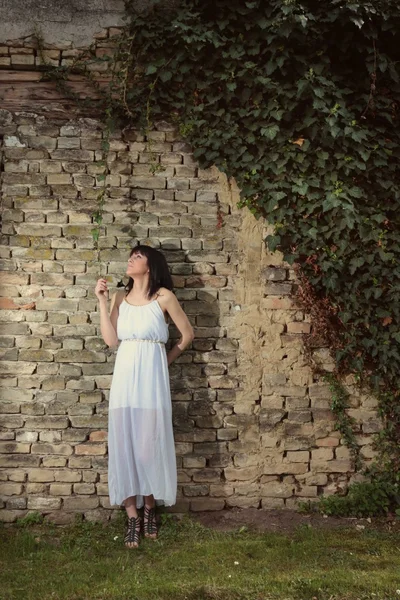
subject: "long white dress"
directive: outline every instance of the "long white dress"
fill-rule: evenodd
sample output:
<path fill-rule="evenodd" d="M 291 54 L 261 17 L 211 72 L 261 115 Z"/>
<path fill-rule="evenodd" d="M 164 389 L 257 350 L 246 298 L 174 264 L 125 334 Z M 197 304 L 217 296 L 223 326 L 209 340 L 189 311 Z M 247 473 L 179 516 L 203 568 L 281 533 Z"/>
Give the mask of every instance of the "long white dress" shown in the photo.
<path fill-rule="evenodd" d="M 125 299 L 120 303 L 117 324 L 117 335 L 120 342 L 117 351 L 109 397 L 108 436 L 108 482 L 110 505 L 121 505 L 126 498 L 136 495 L 136 506 L 140 509 L 144 504 L 144 495 L 153 494 L 157 505 L 173 506 L 176 502 L 177 484 L 177 474 L 168 363 L 165 345 L 169 336 L 168 325 L 165 320 L 163 311 L 157 299 L 144 305 L 132 305 Z"/>

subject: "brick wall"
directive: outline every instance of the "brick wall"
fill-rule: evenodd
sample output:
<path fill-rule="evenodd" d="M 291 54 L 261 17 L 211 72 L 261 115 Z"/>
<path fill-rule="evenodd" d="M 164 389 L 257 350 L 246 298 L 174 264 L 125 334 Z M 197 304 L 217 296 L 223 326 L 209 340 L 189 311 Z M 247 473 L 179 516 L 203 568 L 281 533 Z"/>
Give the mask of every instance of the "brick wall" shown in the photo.
<path fill-rule="evenodd" d="M 6 86 L 7 110 L 0 111 L 0 134 L 2 138 L 2 207 L 0 327 L 1 356 L 0 449 L 0 519 L 8 523 L 32 511 L 42 512 L 47 519 L 60 523 L 73 519 L 76 511 L 89 519 L 111 519 L 118 507 L 109 507 L 107 484 L 107 404 L 116 351 L 107 348 L 100 335 L 98 305 L 93 289 L 99 275 L 107 277 L 111 293 L 127 281 L 124 275 L 129 250 L 140 240 L 164 251 L 173 276 L 177 297 L 195 329 L 196 339 L 170 367 L 170 375 L 178 473 L 178 500 L 171 512 L 214 510 L 232 507 L 295 508 L 299 499 L 316 500 L 320 494 L 331 494 L 345 488 L 354 475 L 348 451 L 334 425 L 328 387 L 315 380 L 305 362 L 302 335 L 310 331 L 309 318 L 292 301 L 297 283 L 292 268 L 283 262 L 280 253 L 267 253 L 263 240 L 270 230 L 262 219 L 256 221 L 247 209 L 238 210 L 239 193 L 236 185 L 215 168 L 202 170 L 193 159 L 192 150 L 169 123 L 160 121 L 147 137 L 136 129 L 113 133 L 107 158 L 105 214 L 97 250 L 90 234 L 102 170 L 96 162 L 101 158 L 102 124 L 94 119 L 68 113 L 68 106 L 48 82 L 45 91 L 36 71 L 36 53 L 23 55 L 24 40 L 3 51 L 3 56 L 33 56 L 31 70 L 13 71 L 11 59 L 0 73 L 0 80 L 13 82 Z M 363 458 L 372 459 L 372 434 L 380 429 L 375 399 L 358 394 L 349 377 L 350 414 L 357 419 Z M 326 348 L 315 349 L 315 357 L 329 369 L 334 368 Z M 149 141 L 163 171 L 149 172 Z M 169 348 L 180 335 L 171 321 Z M 110 39 L 110 30 L 98 35 L 100 41 Z M 26 94 L 26 81 L 31 82 L 32 94 Z"/>

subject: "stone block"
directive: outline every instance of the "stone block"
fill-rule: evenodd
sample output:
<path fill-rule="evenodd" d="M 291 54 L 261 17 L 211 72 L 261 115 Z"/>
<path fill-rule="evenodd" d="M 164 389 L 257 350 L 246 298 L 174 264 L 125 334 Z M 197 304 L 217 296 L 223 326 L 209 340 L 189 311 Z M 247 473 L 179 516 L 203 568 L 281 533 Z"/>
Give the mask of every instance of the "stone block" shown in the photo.
<path fill-rule="evenodd" d="M 345 473 L 354 471 L 354 467 L 350 460 L 332 460 L 327 462 L 315 461 L 311 461 L 310 467 L 313 472 L 332 473 Z"/>
<path fill-rule="evenodd" d="M 243 481 L 252 480 L 256 478 L 260 475 L 260 468 L 257 466 L 253 467 L 243 468 L 230 467 L 226 467 L 224 470 L 226 480 L 231 481 Z"/>
<path fill-rule="evenodd" d="M 82 475 L 81 471 L 70 469 L 63 469 L 61 470 L 54 470 L 54 481 L 59 482 L 66 482 L 71 483 L 80 482 L 82 479 Z"/>
<path fill-rule="evenodd" d="M 286 454 L 286 458 L 288 462 L 298 462 L 303 463 L 308 462 L 310 457 L 310 453 L 307 451 L 288 451 Z"/>
<path fill-rule="evenodd" d="M 12 442 L 4 441 L 6 442 L 0 442 L 0 453 L 29 453 L 30 451 L 30 444 L 28 443 Z"/>
<path fill-rule="evenodd" d="M 338 446 L 340 442 L 338 438 L 330 436 L 323 438 L 321 438 L 316 440 L 316 445 L 320 447 L 334 447 Z"/>
<path fill-rule="evenodd" d="M 311 324 L 306 322 L 302 322 L 296 321 L 297 322 L 293 322 L 287 323 L 287 330 L 289 334 L 297 334 L 310 333 L 311 329 Z"/>
<path fill-rule="evenodd" d="M 196 498 L 192 499 L 190 503 L 190 507 L 191 511 L 195 512 L 200 511 L 213 511 L 222 510 L 225 506 L 225 500 L 223 499 L 207 497 L 202 498 Z"/>
<path fill-rule="evenodd" d="M 6 482 L 2 481 L 0 484 L 0 496 L 7 496 L 18 495 L 22 494 L 23 489 L 23 485 L 19 483 L 10 482 Z"/>
<path fill-rule="evenodd" d="M 72 454 L 73 450 L 72 446 L 65 444 L 60 444 L 40 443 L 41 442 L 32 444 L 31 453 L 33 454 L 46 455 L 50 455 L 54 454 L 57 455 L 68 456 Z"/>
<path fill-rule="evenodd" d="M 28 498 L 27 507 L 29 509 L 37 511 L 41 511 L 46 512 L 50 510 L 61 509 L 61 498 L 46 497 L 34 496 L 33 495 Z"/>
<path fill-rule="evenodd" d="M 4 510 L 0 510 L 0 521 L 4 523 L 12 523 L 16 521 L 17 519 L 25 517 L 25 516 L 27 512 L 26 510 L 10 510 L 2 509 Z"/>
<path fill-rule="evenodd" d="M 67 496 L 72 494 L 72 485 L 67 483 L 52 483 L 50 486 L 50 495 L 55 496 Z"/>
<path fill-rule="evenodd" d="M 53 416 L 47 415 L 42 417 L 34 416 L 30 416 L 26 417 L 25 423 L 25 427 L 29 429 L 37 430 L 58 429 L 56 430 L 68 428 L 69 424 L 69 418 L 65 416 Z"/>
<path fill-rule="evenodd" d="M 284 483 L 282 482 L 272 481 L 265 484 L 261 484 L 260 491 L 261 496 L 265 497 L 288 498 L 292 496 L 296 487 L 292 484 Z"/>
<path fill-rule="evenodd" d="M 99 506 L 99 498 L 95 496 L 79 496 L 75 497 L 71 496 L 63 499 L 63 510 L 76 512 L 94 509 Z"/>
<path fill-rule="evenodd" d="M 34 469 L 28 469 L 27 472 L 29 482 L 54 482 L 54 472 L 52 469 L 40 468 Z"/>
<path fill-rule="evenodd" d="M 88 442 L 83 444 L 79 444 L 75 446 L 75 451 L 76 455 L 106 455 L 106 444 L 97 442 Z"/>
<path fill-rule="evenodd" d="M 282 509 L 285 507 L 285 503 L 284 499 L 280 498 L 262 497 L 261 502 L 261 506 L 259 507 L 265 510 Z"/>

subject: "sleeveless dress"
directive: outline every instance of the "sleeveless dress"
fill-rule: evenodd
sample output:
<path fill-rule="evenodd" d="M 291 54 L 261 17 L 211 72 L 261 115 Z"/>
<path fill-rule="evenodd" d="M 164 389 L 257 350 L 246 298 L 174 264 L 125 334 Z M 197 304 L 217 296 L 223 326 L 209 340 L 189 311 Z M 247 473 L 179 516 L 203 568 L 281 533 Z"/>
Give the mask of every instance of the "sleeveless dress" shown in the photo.
<path fill-rule="evenodd" d="M 144 305 L 132 305 L 125 299 L 120 303 L 117 324 L 117 336 L 120 341 L 117 351 L 109 397 L 108 434 L 108 491 L 111 505 L 121 505 L 126 498 L 136 495 L 136 507 L 141 508 L 144 504 L 144 496 L 153 494 L 157 505 L 173 506 L 176 502 L 177 484 L 177 474 L 175 448 L 172 420 L 172 410 L 167 355 L 165 345 L 169 336 L 168 326 L 158 299 Z"/>

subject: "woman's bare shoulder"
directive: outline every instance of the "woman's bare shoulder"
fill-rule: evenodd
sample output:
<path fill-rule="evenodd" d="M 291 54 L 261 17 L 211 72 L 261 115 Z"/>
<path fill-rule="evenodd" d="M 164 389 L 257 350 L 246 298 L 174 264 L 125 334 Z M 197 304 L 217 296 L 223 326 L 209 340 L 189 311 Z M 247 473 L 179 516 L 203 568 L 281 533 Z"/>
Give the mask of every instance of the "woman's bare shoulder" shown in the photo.
<path fill-rule="evenodd" d="M 167 288 L 163 287 L 160 287 L 157 293 L 157 297 L 163 298 L 166 299 L 170 298 L 173 294 L 174 295 L 172 291 Z"/>

